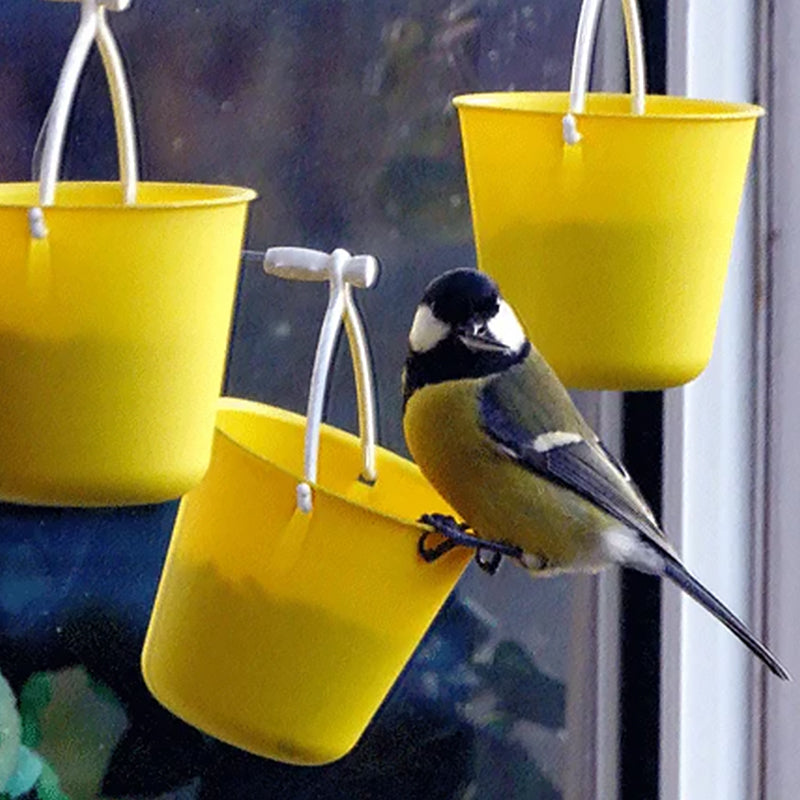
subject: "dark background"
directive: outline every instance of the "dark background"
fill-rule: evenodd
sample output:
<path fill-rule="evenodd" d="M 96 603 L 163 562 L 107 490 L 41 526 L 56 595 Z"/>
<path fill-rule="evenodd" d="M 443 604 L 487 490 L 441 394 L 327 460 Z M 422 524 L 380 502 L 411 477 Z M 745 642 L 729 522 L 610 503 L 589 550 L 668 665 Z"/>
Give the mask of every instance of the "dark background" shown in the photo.
<path fill-rule="evenodd" d="M 578 0 L 456 2 L 368 0 L 341 2 L 233 0 L 135 0 L 130 11 L 110 16 L 129 70 L 137 116 L 143 179 L 242 184 L 257 189 L 261 198 L 252 206 L 247 245 L 255 249 L 287 244 L 373 253 L 383 264 L 380 286 L 360 297 L 376 363 L 383 445 L 403 453 L 399 383 L 407 329 L 422 288 L 433 275 L 451 267 L 475 264 L 453 94 L 481 89 L 566 89 Z M 569 579 L 534 583 L 507 567 L 493 581 L 471 571 L 442 613 L 356 751 L 330 768 L 289 768 L 224 746 L 179 722 L 148 696 L 139 674 L 139 652 L 177 505 L 120 510 L 48 510 L 0 506 L 0 671 L 19 697 L 28 743 L 50 762 L 72 800 L 95 797 L 198 798 L 406 798 L 479 800 L 558 799 L 564 766 L 564 705 L 569 619 Z M 226 392 L 303 412 L 315 341 L 326 298 L 325 287 L 281 282 L 250 269 L 243 271 L 230 351 Z M 76 4 L 4 0 L 0 7 L 0 180 L 28 180 L 33 147 L 78 17 Z M 116 174 L 113 123 L 99 57 L 94 53 L 79 90 L 62 171 L 65 178 L 108 179 Z M 354 388 L 346 358 L 338 359 L 327 419 L 345 428 L 355 428 Z"/>

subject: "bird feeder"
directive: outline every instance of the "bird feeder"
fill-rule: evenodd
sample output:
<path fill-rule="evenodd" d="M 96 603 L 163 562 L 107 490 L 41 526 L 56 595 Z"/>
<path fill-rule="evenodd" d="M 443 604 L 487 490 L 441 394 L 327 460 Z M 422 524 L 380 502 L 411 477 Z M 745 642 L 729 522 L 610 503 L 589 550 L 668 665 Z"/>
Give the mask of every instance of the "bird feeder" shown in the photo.
<path fill-rule="evenodd" d="M 64 64 L 51 107 L 41 131 L 41 167 L 34 169 L 36 182 L 0 185 L 0 500 L 30 504 L 84 506 L 154 502 L 176 497 L 200 481 L 209 463 L 216 408 L 222 380 L 248 202 L 256 195 L 249 189 L 221 186 L 138 182 L 133 115 L 123 64 L 107 20 L 107 11 L 124 11 L 129 0 L 82 0 L 80 22 Z M 76 87 L 93 42 L 99 47 L 112 98 L 120 166 L 120 182 L 58 182 L 64 139 Z"/>
<path fill-rule="evenodd" d="M 645 95 L 645 75 L 641 28 L 635 0 L 624 0 L 632 94 L 587 94 L 589 67 L 601 0 L 584 0 L 577 32 L 569 93 L 503 92 L 457 96 L 479 268 L 494 276 L 525 322 L 530 337 L 566 384 L 581 389 L 656 389 L 686 383 L 703 371 L 711 355 L 736 220 L 757 118 L 764 112 L 756 105 Z"/>
<path fill-rule="evenodd" d="M 362 324 L 352 299 L 351 286 L 369 287 L 378 273 L 374 259 L 337 250 L 332 255 L 296 248 L 273 248 L 263 260 L 269 273 L 302 280 L 330 280 L 330 297 L 317 347 L 306 417 L 247 400 L 227 398 L 220 400 L 211 466 L 202 483 L 181 501 L 144 648 L 143 675 L 152 694 L 177 716 L 220 739 L 257 754 L 290 763 L 311 765 L 329 762 L 346 754 L 356 743 L 469 561 L 466 548 L 427 565 L 417 552 L 421 529 L 414 519 L 444 504 L 413 463 L 375 445 L 375 414 L 369 354 Z M 320 423 L 328 375 L 342 317 L 350 345 L 358 396 L 360 438 Z"/>

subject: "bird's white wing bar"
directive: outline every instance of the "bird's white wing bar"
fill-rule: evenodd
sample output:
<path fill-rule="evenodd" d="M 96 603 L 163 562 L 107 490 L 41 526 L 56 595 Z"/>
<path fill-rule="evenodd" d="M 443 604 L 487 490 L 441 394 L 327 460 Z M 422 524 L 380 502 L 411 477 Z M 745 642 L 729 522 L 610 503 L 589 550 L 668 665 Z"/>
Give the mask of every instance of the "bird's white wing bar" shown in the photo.
<path fill-rule="evenodd" d="M 514 414 L 506 407 L 490 383 L 483 390 L 480 400 L 481 423 L 487 434 L 506 451 L 510 451 L 524 467 L 559 485 L 584 497 L 624 525 L 647 537 L 658 548 L 671 553 L 671 549 L 653 520 L 648 508 L 626 476 L 605 453 L 604 449 L 574 433 L 559 431 L 549 431 L 540 434 L 527 430 L 514 421 Z"/>
<path fill-rule="evenodd" d="M 584 441 L 581 435 L 573 432 L 557 431 L 553 431 L 537 435 L 533 442 L 533 449 L 539 453 L 544 453 L 556 448 Z"/>

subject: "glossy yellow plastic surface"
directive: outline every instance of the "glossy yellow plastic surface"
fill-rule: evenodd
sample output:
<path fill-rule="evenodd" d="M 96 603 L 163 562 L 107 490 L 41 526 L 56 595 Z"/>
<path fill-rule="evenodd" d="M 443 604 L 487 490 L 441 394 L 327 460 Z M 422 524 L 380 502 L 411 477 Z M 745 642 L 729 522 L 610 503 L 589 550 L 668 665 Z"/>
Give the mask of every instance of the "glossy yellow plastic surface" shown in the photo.
<path fill-rule="evenodd" d="M 314 511 L 308 515 L 296 510 L 296 486 L 301 477 L 305 417 L 244 400 L 224 399 L 220 404 L 212 462 L 204 481 L 182 500 L 144 648 L 142 673 L 155 698 L 187 722 L 240 748 L 281 761 L 312 765 L 336 760 L 354 746 L 469 561 L 469 551 L 453 551 L 431 565 L 422 562 L 416 551 L 420 530 L 412 522 L 425 512 L 449 510 L 413 464 L 379 447 L 377 455 L 378 481 L 371 487 L 357 480 L 361 466 L 359 441 L 351 435 L 323 425 L 318 486 L 314 490 Z"/>
<path fill-rule="evenodd" d="M 38 202 L 38 184 L 0 184 L 0 500 L 45 505 L 118 505 L 161 501 L 181 494 L 201 480 L 210 458 L 216 408 L 222 380 L 248 202 L 255 196 L 251 190 L 233 187 L 142 183 L 135 206 L 122 206 L 120 184 L 70 183 L 58 185 L 55 206 L 44 210 L 48 238 L 34 241 L 28 230 L 27 211 Z"/>
<path fill-rule="evenodd" d="M 570 102 L 567 93 L 508 93 L 464 95 L 454 100 L 459 111 L 479 266 L 498 280 L 501 289 L 522 316 L 531 339 L 566 383 L 575 388 L 612 389 L 654 389 L 686 383 L 703 371 L 711 355 L 735 225 L 757 118 L 764 112 L 758 106 L 648 95 L 645 116 L 631 116 L 629 95 L 588 94 L 585 114 L 575 115 L 582 140 L 576 145 L 564 145 L 561 122 Z"/>

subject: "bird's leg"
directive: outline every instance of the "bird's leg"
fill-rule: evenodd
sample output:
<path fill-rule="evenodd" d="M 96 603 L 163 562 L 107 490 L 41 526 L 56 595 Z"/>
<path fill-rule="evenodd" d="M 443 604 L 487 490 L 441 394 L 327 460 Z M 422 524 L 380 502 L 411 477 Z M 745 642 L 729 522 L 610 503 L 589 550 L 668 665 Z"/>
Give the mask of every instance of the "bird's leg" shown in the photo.
<path fill-rule="evenodd" d="M 475 560 L 480 568 L 489 574 L 495 574 L 504 556 L 520 559 L 524 553 L 521 548 L 501 542 L 482 539 L 469 532 L 470 528 L 466 523 L 458 524 L 452 516 L 436 513 L 423 515 L 418 521 L 429 526 L 434 530 L 423 532 L 418 542 L 418 553 L 429 564 L 456 547 L 461 546 L 475 549 Z M 427 539 L 434 531 L 446 539 L 439 544 L 432 547 L 426 547 Z M 486 551 L 492 553 L 488 558 L 484 555 Z"/>

